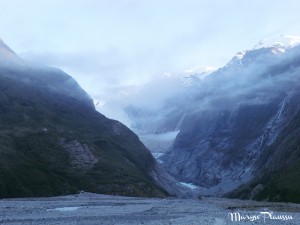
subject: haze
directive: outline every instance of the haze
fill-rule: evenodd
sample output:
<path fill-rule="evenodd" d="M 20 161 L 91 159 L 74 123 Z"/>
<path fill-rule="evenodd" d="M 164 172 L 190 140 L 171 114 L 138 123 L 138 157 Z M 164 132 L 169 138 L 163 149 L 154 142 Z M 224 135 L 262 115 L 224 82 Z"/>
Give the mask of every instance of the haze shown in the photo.
<path fill-rule="evenodd" d="M 275 1 L 267 0 L 263 1 L 259 0 L 248 1 L 232 0 L 223 1 L 219 0 L 200 1 L 192 0 L 167 0 L 163 1 L 153 0 L 76 0 L 72 1 L 62 0 L 45 1 L 41 0 L 0 0 L 1 13 L 0 18 L 0 37 L 22 57 L 28 60 L 61 68 L 74 77 L 80 84 L 96 101 L 106 116 L 122 120 L 121 116 L 115 111 L 121 109 L 120 102 L 134 93 L 138 93 L 141 87 L 165 73 L 176 73 L 191 68 L 202 66 L 223 67 L 237 52 L 246 48 L 251 48 L 263 38 L 283 34 L 300 35 L 300 28 L 298 24 L 300 17 L 298 11 L 300 4 L 298 0 Z"/>

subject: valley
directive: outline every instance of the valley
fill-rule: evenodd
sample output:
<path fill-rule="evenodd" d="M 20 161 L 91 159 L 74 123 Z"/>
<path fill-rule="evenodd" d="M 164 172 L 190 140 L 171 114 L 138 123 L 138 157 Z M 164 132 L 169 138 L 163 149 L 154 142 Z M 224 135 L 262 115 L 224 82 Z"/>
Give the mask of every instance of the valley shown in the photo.
<path fill-rule="evenodd" d="M 299 95 L 300 53 L 299 37 L 282 35 L 276 39 L 261 41 L 252 48 L 238 52 L 225 66 L 210 72 L 203 78 L 200 73 L 189 74 L 190 82 L 186 86 L 187 73 L 180 76 L 176 74 L 161 78 L 161 82 L 155 81 L 161 85 L 166 83 L 165 89 L 173 89 L 173 95 L 168 97 L 166 101 L 161 101 L 159 106 L 133 103 L 124 110 L 133 121 L 133 128 L 137 127 L 137 133 L 146 146 L 154 153 L 161 165 L 179 182 L 199 186 L 195 191 L 200 195 L 208 195 L 219 196 L 228 195 L 240 198 L 277 201 L 299 202 L 299 146 L 300 112 Z M 150 87 L 155 85 L 153 83 L 140 92 L 140 97 Z M 171 136 L 167 134 L 176 134 Z"/>
<path fill-rule="evenodd" d="M 299 224 L 300 220 L 300 205 L 283 203 L 278 203 L 247 201 L 236 200 L 221 198 L 188 199 L 168 198 L 161 199 L 157 198 L 139 198 L 103 195 L 88 193 L 80 193 L 82 194 L 47 198 L 0 199 L 0 224 L 11 225 L 59 224 L 62 225 L 72 224 L 83 225 L 96 225 L 100 224 L 111 225 L 136 225 L 140 224 L 155 225 L 218 225 L 241 224 L 249 225 L 251 224 L 294 225 Z M 235 221 L 235 217 L 231 218 L 231 213 L 239 213 L 242 218 L 246 216 L 261 216 L 258 220 L 252 221 L 249 219 L 241 219 L 241 221 Z M 277 216 L 289 216 L 293 219 L 288 220 L 274 219 Z M 265 219 L 265 224 L 261 212 L 272 213 L 272 219 L 267 215 Z"/>
<path fill-rule="evenodd" d="M 258 1 L 134 0 L 117 1 L 101 0 L 50 1 L 28 0 L 0 0 L 0 225 L 233 225 L 300 225 L 300 25 L 300 1 L 291 0 L 279 1 Z"/>

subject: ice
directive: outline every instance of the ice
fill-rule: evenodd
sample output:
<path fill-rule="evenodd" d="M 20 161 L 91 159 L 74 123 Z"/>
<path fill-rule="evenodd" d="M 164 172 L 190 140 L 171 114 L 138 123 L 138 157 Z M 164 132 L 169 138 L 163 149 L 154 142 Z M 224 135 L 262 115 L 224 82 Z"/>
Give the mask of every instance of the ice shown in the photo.
<path fill-rule="evenodd" d="M 181 182 L 179 183 L 191 189 L 196 189 L 199 187 L 197 186 L 192 183 L 187 183 Z"/>

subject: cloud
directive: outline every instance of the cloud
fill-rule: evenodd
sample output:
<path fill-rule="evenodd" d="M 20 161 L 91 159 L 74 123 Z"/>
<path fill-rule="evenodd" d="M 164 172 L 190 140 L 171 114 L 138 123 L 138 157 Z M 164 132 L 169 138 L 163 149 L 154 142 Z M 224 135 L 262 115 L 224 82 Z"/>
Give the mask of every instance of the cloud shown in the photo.
<path fill-rule="evenodd" d="M 28 59 L 61 68 L 74 77 L 80 84 L 93 98 L 114 106 L 111 111 L 118 110 L 117 105 L 127 101 L 129 93 L 135 93 L 152 80 L 158 87 L 155 93 L 148 92 L 145 96 L 154 104 L 159 105 L 158 96 L 167 96 L 166 92 L 174 91 L 169 84 L 161 85 L 156 79 L 165 72 L 177 72 L 187 68 L 202 65 L 221 67 L 229 60 L 231 56 L 242 49 L 252 46 L 266 35 L 274 33 L 291 33 L 300 34 L 300 29 L 297 22 L 300 18 L 298 11 L 299 2 L 294 0 L 288 0 L 281 2 L 255 0 L 242 2 L 237 0 L 213 0 L 209 1 L 187 0 L 144 1 L 138 0 L 74 0 L 71 5 L 69 0 L 31 0 L 23 1 L 1 0 L 1 12 L 0 17 L 1 37 L 18 53 L 23 53 L 22 56 Z M 140 103 L 144 101 L 137 99 Z"/>
<path fill-rule="evenodd" d="M 232 111 L 243 105 L 265 105 L 277 98 L 281 98 L 287 95 L 291 91 L 299 89 L 300 61 L 300 46 L 288 50 L 283 54 L 274 54 L 271 49 L 260 49 L 247 52 L 241 61 L 234 59 L 222 68 L 203 79 L 196 81 L 193 86 L 184 89 L 180 87 L 180 83 L 172 82 L 172 79 L 168 80 L 160 79 L 148 85 L 137 94 L 135 99 L 131 101 L 132 105 L 126 111 L 131 119 L 132 125 L 150 133 L 157 130 L 160 132 L 164 130 L 171 131 L 176 128 L 173 125 L 187 115 L 191 116 L 198 115 L 203 112 L 216 112 Z"/>

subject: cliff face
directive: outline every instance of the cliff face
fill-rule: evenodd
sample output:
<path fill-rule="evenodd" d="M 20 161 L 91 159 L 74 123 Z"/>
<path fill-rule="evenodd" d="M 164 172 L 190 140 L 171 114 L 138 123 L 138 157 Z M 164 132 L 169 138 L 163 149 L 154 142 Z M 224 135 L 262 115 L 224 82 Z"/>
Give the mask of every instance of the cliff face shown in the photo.
<path fill-rule="evenodd" d="M 294 97 L 294 101 L 288 102 L 284 114 L 286 116 L 292 111 L 297 112 L 291 121 L 285 125 L 281 132 L 278 135 L 274 143 L 266 147 L 257 161 L 256 165 L 256 169 L 251 180 L 228 194 L 229 197 L 234 197 L 246 199 L 294 202 L 300 202 L 299 180 L 300 176 L 300 125 L 299 100 L 300 94 L 298 93 Z M 299 108 L 296 111 L 295 108 Z"/>
<path fill-rule="evenodd" d="M 96 111 L 91 99 L 69 75 L 57 69 L 33 66 L 7 59 L 5 54 L 0 62 L 0 193 L 0 197 L 48 196 L 75 193 L 81 190 L 99 193 L 138 196 L 163 196 L 167 193 L 156 184 L 151 176 L 155 162 L 151 154 L 139 140 L 137 136 L 120 122 L 108 119 Z M 12 56 L 18 58 L 13 52 L 9 51 Z"/>
<path fill-rule="evenodd" d="M 292 173 L 299 163 L 298 132 L 298 124 L 300 108 L 299 98 L 300 94 L 300 48 L 296 47 L 281 54 L 274 53 L 274 48 L 268 48 L 258 49 L 245 53 L 242 58 L 236 57 L 223 68 L 210 75 L 208 79 L 199 84 L 198 95 L 193 98 L 193 105 L 188 108 L 187 113 L 175 141 L 169 151 L 160 158 L 164 163 L 165 168 L 178 179 L 187 182 L 191 182 L 205 188 L 207 193 L 214 194 L 223 194 L 235 189 L 240 185 L 252 181 L 250 190 L 260 184 L 255 194 L 249 195 L 247 197 L 272 199 L 278 190 L 293 190 L 297 187 L 293 180 L 299 180 L 298 172 Z M 285 182 L 281 182 L 286 171 L 291 175 Z M 276 191 L 271 187 L 274 182 L 278 184 Z M 282 196 L 276 200 L 285 200 Z M 240 196 L 245 192 L 239 192 Z M 276 178 L 273 176 L 276 171 Z"/>

